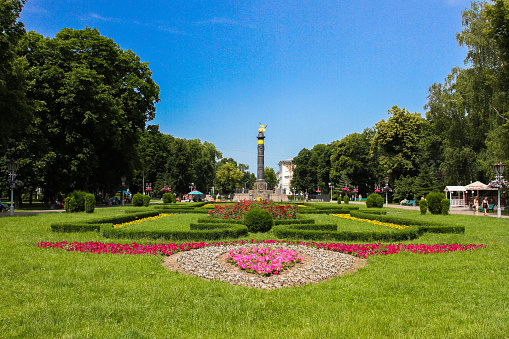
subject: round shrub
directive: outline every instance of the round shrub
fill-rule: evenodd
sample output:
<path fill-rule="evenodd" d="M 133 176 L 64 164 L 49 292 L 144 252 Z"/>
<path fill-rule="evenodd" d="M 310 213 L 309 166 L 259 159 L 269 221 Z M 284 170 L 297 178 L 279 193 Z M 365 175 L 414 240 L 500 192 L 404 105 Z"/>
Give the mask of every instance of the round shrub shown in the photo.
<path fill-rule="evenodd" d="M 427 200 L 423 199 L 422 198 L 419 202 L 419 206 L 421 215 L 425 215 L 427 212 L 428 207 L 428 203 Z"/>
<path fill-rule="evenodd" d="M 134 194 L 132 201 L 133 206 L 135 206 L 139 207 L 143 206 L 144 200 L 144 195 L 141 193 L 138 193 Z"/>
<path fill-rule="evenodd" d="M 84 198 L 84 208 L 85 212 L 89 213 L 93 213 L 94 212 L 96 200 L 93 194 L 87 193 Z"/>
<path fill-rule="evenodd" d="M 435 215 L 440 214 L 441 214 L 442 210 L 442 206 L 441 201 L 446 198 L 444 193 L 436 192 L 430 192 L 426 197 L 427 202 L 428 200 L 428 208 L 431 213 Z"/>
<path fill-rule="evenodd" d="M 274 224 L 273 216 L 267 211 L 263 209 L 255 208 L 247 211 L 244 216 L 244 223 L 249 232 L 257 233 L 255 232 L 269 232 Z"/>
<path fill-rule="evenodd" d="M 150 203 L 151 197 L 148 195 L 144 195 L 143 198 L 143 206 L 148 207 Z"/>
<path fill-rule="evenodd" d="M 375 207 L 380 208 L 382 208 L 384 204 L 384 198 L 380 196 L 378 196 L 377 198 L 376 196 L 375 203 Z"/>
<path fill-rule="evenodd" d="M 448 199 L 442 199 L 441 202 L 441 211 L 443 215 L 447 215 L 449 214 L 450 206 L 450 200 Z"/>
<path fill-rule="evenodd" d="M 168 203 L 172 203 L 172 200 L 171 193 L 164 193 L 162 197 L 163 203 L 168 204 Z"/>
<path fill-rule="evenodd" d="M 70 213 L 84 211 L 85 209 L 85 196 L 87 193 L 79 190 L 75 190 L 67 196 L 65 202 L 64 207 L 66 211 L 66 212 Z M 95 202 L 95 197 L 94 199 L 94 204 Z"/>
<path fill-rule="evenodd" d="M 342 202 L 341 196 L 338 196 L 337 201 L 338 204 L 341 204 Z"/>
<path fill-rule="evenodd" d="M 343 198 L 343 200 L 345 204 L 349 204 L 349 202 L 350 200 L 348 195 L 345 195 Z"/>
<path fill-rule="evenodd" d="M 376 207 L 376 201 L 377 197 L 381 197 L 380 195 L 376 193 L 371 193 L 366 199 L 366 204 L 367 208 L 371 208 Z"/>

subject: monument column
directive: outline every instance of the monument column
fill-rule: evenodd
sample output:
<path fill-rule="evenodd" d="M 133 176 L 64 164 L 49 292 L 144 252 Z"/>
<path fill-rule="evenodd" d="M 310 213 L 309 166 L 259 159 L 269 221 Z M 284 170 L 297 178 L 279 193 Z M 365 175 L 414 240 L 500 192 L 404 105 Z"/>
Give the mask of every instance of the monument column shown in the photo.
<path fill-rule="evenodd" d="M 257 135 L 258 143 L 258 150 L 257 173 L 257 179 L 254 185 L 254 191 L 263 191 L 267 190 L 267 184 L 264 178 L 264 141 L 265 137 L 263 132 L 267 126 L 259 125 L 262 127 L 258 129 L 258 137 Z"/>

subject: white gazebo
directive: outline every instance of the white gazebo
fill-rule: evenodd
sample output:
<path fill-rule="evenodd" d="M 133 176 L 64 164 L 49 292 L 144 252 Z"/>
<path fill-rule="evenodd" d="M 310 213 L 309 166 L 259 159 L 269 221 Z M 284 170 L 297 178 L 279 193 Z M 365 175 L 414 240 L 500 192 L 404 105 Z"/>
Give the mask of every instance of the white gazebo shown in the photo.
<path fill-rule="evenodd" d="M 463 207 L 466 205 L 466 201 L 465 196 L 466 190 L 464 186 L 446 186 L 444 190 L 446 193 L 447 198 L 450 200 L 450 206 L 453 207 Z"/>

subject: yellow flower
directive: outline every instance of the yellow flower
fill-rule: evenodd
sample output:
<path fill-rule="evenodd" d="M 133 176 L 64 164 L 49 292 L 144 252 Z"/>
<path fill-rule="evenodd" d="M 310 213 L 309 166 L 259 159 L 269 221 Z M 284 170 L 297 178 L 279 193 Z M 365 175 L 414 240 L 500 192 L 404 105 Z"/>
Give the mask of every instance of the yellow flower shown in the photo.
<path fill-rule="evenodd" d="M 332 215 L 340 218 L 352 220 L 354 221 L 365 222 L 373 224 L 379 226 L 387 227 L 401 230 L 409 228 L 409 226 L 403 225 L 399 225 L 391 223 L 378 221 L 376 220 L 362 219 L 353 217 L 349 214 L 330 214 Z"/>
<path fill-rule="evenodd" d="M 124 223 L 120 224 L 114 224 L 113 227 L 115 228 L 119 228 L 131 225 L 139 224 L 145 221 L 155 220 L 160 218 L 176 215 L 176 213 L 162 213 L 158 215 L 153 217 L 149 217 L 141 219 L 139 219 Z"/>

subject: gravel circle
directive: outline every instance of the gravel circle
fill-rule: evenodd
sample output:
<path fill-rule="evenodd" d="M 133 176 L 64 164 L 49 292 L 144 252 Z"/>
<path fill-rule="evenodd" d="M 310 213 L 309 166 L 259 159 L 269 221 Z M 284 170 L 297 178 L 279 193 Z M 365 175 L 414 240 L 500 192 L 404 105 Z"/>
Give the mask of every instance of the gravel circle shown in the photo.
<path fill-rule="evenodd" d="M 368 261 L 353 256 L 333 251 L 308 247 L 299 245 L 277 244 L 266 245 L 262 244 L 246 244 L 242 245 L 231 245 L 215 247 L 205 247 L 189 251 L 177 253 L 168 257 L 163 264 L 167 269 L 174 270 L 190 275 L 194 275 L 209 280 L 219 280 L 235 285 L 241 285 L 252 288 L 265 289 L 272 289 L 293 286 L 299 286 L 311 283 L 316 283 L 336 277 L 357 269 L 365 265 Z M 303 258 L 302 262 L 289 269 L 285 270 L 279 274 L 266 277 L 256 274 L 246 272 L 234 265 L 226 262 L 225 258 L 230 250 L 240 247 L 248 248 L 255 247 L 269 247 L 273 249 L 290 249 L 298 251 Z"/>

